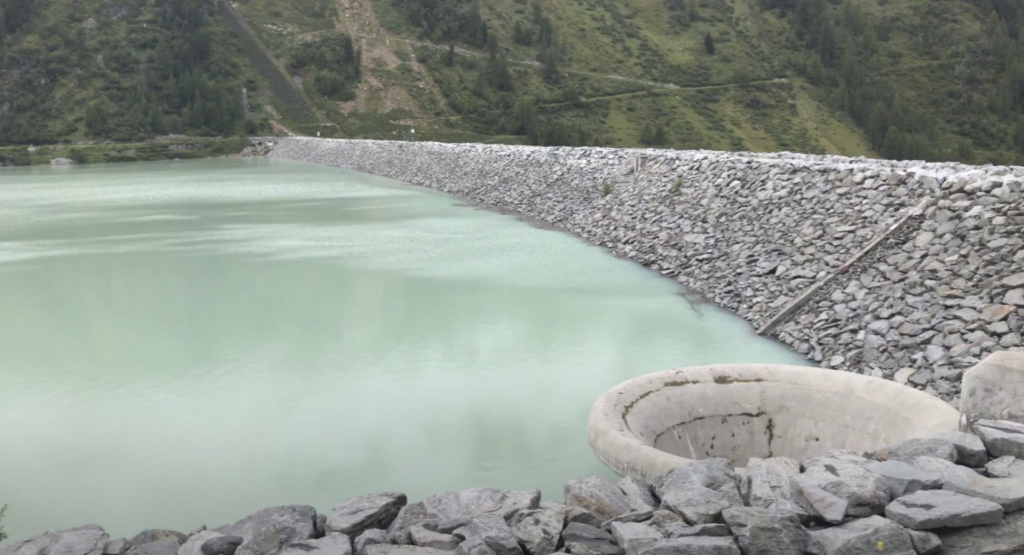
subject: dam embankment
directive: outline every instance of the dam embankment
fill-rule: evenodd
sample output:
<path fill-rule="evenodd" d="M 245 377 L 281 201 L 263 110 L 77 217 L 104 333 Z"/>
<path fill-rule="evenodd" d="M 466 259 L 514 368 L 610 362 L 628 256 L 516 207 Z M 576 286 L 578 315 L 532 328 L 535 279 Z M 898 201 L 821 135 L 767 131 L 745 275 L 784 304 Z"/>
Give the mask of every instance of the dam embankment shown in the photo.
<path fill-rule="evenodd" d="M 994 351 L 1021 348 L 1024 317 L 1024 168 L 875 160 L 783 153 L 763 154 L 686 151 L 536 147 L 288 138 L 275 140 L 270 157 L 330 165 L 380 175 L 456 195 L 488 207 L 514 213 L 551 224 L 670 277 L 742 317 L 820 365 L 892 379 L 956 403 L 963 372 Z"/>

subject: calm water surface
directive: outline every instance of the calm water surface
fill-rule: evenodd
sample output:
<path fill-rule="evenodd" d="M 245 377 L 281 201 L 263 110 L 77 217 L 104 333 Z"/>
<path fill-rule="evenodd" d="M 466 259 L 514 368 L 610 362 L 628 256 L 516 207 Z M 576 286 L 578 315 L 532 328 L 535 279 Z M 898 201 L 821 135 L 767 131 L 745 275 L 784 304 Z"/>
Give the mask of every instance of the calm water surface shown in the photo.
<path fill-rule="evenodd" d="M 717 309 L 692 310 L 674 283 L 561 233 L 534 228 L 511 217 L 463 206 L 455 199 L 381 178 L 317 166 L 264 160 L 221 160 L 58 169 L 38 168 L 0 171 L 0 504 L 11 505 L 4 524 L 13 539 L 61 527 L 100 523 L 113 535 L 131 535 L 147 527 L 190 528 L 227 523 L 268 505 L 309 503 L 325 511 L 344 498 L 377 490 L 402 490 L 415 499 L 442 490 L 479 486 L 544 490 L 547 498 L 559 498 L 563 480 L 591 473 L 608 474 L 588 450 L 584 426 L 589 406 L 605 389 L 634 376 L 675 367 L 718 362 L 802 362 L 777 344 L 755 337 L 746 323 Z"/>

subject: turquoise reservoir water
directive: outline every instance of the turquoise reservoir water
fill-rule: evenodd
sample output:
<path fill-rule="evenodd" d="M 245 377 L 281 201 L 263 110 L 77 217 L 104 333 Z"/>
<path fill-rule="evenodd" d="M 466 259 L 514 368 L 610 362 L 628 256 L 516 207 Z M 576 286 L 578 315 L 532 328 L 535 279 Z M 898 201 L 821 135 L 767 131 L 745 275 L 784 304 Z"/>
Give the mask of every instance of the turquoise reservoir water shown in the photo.
<path fill-rule="evenodd" d="M 186 530 L 222 524 L 273 504 L 311 504 L 325 511 L 346 497 L 381 490 L 399 490 L 416 499 L 438 491 L 477 486 L 544 490 L 546 498 L 560 498 L 563 480 L 605 471 L 586 446 L 585 423 L 590 404 L 606 389 L 633 376 L 681 366 L 725 362 L 802 363 L 799 357 L 755 335 L 744 321 L 708 306 L 694 312 L 676 284 L 565 234 L 536 228 L 511 217 L 463 206 L 457 199 L 372 176 L 311 165 L 262 160 L 215 161 L 0 170 L 0 504 L 10 504 L 5 526 L 13 538 L 95 522 L 117 536 L 157 527 Z"/>

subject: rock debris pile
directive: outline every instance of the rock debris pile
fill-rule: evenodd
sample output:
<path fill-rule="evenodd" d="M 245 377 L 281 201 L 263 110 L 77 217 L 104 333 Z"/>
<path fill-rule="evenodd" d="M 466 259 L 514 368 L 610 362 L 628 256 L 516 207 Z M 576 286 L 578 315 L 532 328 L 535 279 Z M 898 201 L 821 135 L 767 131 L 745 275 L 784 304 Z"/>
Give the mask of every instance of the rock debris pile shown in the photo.
<path fill-rule="evenodd" d="M 886 161 L 810 155 L 535 147 L 285 138 L 274 147 L 269 156 L 360 170 L 451 193 L 483 205 L 547 222 L 677 280 L 708 299 L 761 327 L 814 285 L 838 270 L 924 200 L 926 210 L 908 221 L 773 331 L 778 338 L 819 365 L 892 379 L 957 403 L 962 373 L 993 351 L 1022 349 L 1024 325 L 1024 168 Z"/>
<path fill-rule="evenodd" d="M 926 439 L 912 439 L 869 454 L 835 451 L 800 461 L 787 458 L 752 459 L 740 472 L 725 458 L 697 460 L 674 469 L 649 484 L 628 477 L 616 483 L 594 475 L 566 482 L 563 501 L 541 501 L 541 491 L 504 491 L 487 487 L 440 493 L 411 504 L 403 493 L 377 493 L 345 500 L 326 515 L 307 505 L 268 508 L 227 526 L 186 533 L 149 529 L 130 539 L 112 539 L 97 525 L 49 533 L 0 548 L 0 555 L 546 555 L 841 555 L 879 553 L 903 555 L 1016 553 L 1024 547 L 1024 425 L 1011 422 L 981 420 L 974 425 L 974 433 L 946 432 Z"/>

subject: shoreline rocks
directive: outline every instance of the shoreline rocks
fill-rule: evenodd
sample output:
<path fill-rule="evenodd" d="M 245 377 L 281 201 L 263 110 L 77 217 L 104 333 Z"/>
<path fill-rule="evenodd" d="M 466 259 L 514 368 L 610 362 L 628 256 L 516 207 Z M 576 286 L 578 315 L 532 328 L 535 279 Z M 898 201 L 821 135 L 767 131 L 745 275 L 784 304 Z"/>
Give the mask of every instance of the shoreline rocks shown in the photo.
<path fill-rule="evenodd" d="M 350 168 L 446 192 L 480 205 L 563 230 L 671 278 L 757 326 L 765 324 L 821 280 L 838 271 L 844 271 L 774 329 L 773 336 L 818 365 L 892 379 L 957 404 L 963 372 L 997 350 L 1024 350 L 1024 275 L 1024 168 L 877 160 L 795 154 L 539 147 L 286 138 L 253 140 L 271 157 Z M 905 223 L 853 265 L 845 264 L 925 200 L 926 210 Z"/>

